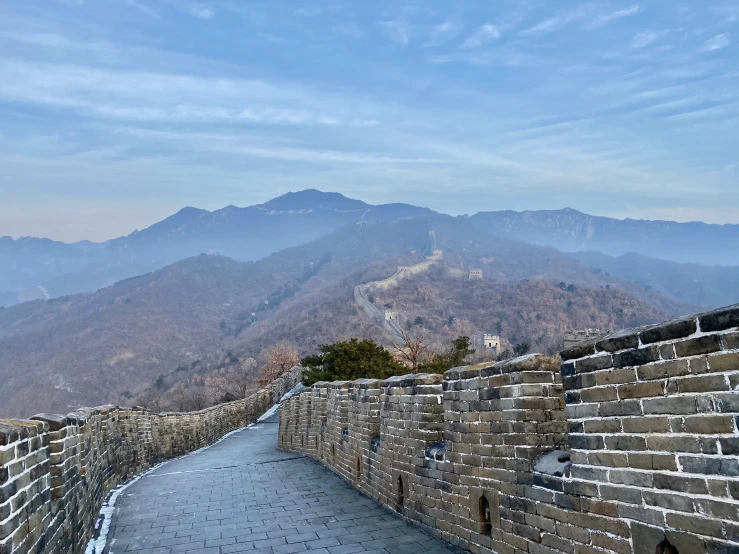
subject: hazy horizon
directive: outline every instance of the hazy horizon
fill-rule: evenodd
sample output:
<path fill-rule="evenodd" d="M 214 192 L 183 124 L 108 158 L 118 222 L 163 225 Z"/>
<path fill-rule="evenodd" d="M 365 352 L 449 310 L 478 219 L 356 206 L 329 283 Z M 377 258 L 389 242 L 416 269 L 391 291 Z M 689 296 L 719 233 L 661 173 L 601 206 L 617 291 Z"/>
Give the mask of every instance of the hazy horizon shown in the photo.
<path fill-rule="evenodd" d="M 20 234 L 21 235 L 4 234 L 0 229 L 0 237 L 9 237 L 15 240 L 22 238 L 46 238 L 56 241 L 70 243 L 83 241 L 96 242 L 101 242 L 129 235 L 134 232 L 142 230 L 167 218 L 186 208 L 200 209 L 213 212 L 224 208 L 228 205 L 222 205 L 214 208 L 204 208 L 200 206 L 182 206 L 166 213 L 159 218 L 124 232 L 99 239 L 90 238 L 84 236 L 68 240 L 52 236 Z M 479 206 L 477 212 L 451 213 L 446 211 L 442 208 L 436 209 L 419 202 L 413 205 L 431 209 L 439 213 L 452 216 L 469 215 L 482 212 L 505 211 L 510 208 L 498 207 L 494 209 L 489 209 Z M 540 208 L 543 211 L 555 211 L 567 209 L 573 209 L 592 216 L 606 217 L 623 220 L 629 217 L 618 217 L 613 215 L 584 212 L 570 206 Z M 287 191 L 256 202 L 252 204 L 243 206 L 232 204 L 238 208 L 243 208 L 262 204 L 289 192 L 303 192 L 301 191 Z M 369 202 L 362 198 L 346 196 L 348 198 L 362 201 L 368 204 L 387 204 L 401 202 L 393 199 L 387 201 Z M 680 223 L 696 222 L 701 223 L 712 223 L 698 220 L 662 220 L 665 221 L 674 221 Z M 324 193 L 338 191 L 314 189 Z M 519 210 L 511 210 L 516 212 L 529 211 L 540 211 L 523 209 Z M 648 220 L 648 218 L 632 218 L 630 219 Z M 737 224 L 729 222 L 728 224 Z"/>

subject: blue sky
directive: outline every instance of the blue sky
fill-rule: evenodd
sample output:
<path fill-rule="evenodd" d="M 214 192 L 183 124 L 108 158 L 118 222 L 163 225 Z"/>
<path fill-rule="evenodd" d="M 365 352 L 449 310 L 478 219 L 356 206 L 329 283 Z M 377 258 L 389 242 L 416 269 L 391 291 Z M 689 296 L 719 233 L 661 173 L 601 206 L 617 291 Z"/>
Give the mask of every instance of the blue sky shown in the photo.
<path fill-rule="evenodd" d="M 0 8 L 0 235 L 103 240 L 146 226 L 187 205 L 210 209 L 262 202 L 283 192 L 308 188 L 337 191 L 372 203 L 405 201 L 456 214 L 499 209 L 551 209 L 569 206 L 586 212 L 621 217 L 739 223 L 739 0 L 602 2 L 377 0 L 373 1 L 105 0 L 6 0 Z"/>

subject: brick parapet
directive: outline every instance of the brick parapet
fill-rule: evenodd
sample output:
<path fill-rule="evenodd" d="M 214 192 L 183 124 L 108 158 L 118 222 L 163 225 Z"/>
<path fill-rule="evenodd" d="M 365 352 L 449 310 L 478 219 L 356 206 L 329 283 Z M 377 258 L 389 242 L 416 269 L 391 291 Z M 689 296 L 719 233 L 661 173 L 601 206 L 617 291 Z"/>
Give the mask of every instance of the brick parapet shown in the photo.
<path fill-rule="evenodd" d="M 83 552 L 90 537 L 101 506 L 109 491 L 138 473 L 160 462 L 198 449 L 211 444 L 227 433 L 254 421 L 300 381 L 302 370 L 296 367 L 259 392 L 243 400 L 222 404 L 196 412 L 155 414 L 142 409 L 107 406 L 80 409 L 67 415 L 41 414 L 28 420 L 0 420 L 0 554 L 50 553 L 67 554 Z"/>
<path fill-rule="evenodd" d="M 476 553 L 521 554 L 612 554 L 670 552 L 685 554 L 731 554 L 739 550 L 739 305 L 658 325 L 617 333 L 565 350 L 562 363 L 537 354 L 491 365 L 454 368 L 432 383 L 421 383 L 425 376 L 405 376 L 378 383 L 320 384 L 309 391 L 312 401 L 311 426 L 336 417 L 338 406 L 347 403 L 348 447 L 360 461 L 359 472 L 347 473 L 345 461 L 296 449 L 322 461 L 364 492 L 451 543 Z M 379 389 L 379 422 L 362 394 Z M 545 470 L 541 461 L 552 455 L 562 471 Z M 437 435 L 441 443 L 438 448 L 427 448 Z M 372 436 L 379 425 L 379 440 Z"/>

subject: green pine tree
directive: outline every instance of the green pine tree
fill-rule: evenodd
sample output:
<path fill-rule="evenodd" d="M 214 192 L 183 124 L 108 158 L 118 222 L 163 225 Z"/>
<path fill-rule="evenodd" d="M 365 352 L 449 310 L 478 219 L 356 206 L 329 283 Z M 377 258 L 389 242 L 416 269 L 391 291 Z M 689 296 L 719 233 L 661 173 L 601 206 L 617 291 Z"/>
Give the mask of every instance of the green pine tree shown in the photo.
<path fill-rule="evenodd" d="M 301 365 L 305 368 L 303 375 L 303 382 L 307 387 L 318 381 L 329 381 L 352 380 L 363 378 L 383 379 L 397 375 L 403 375 L 410 372 L 407 367 L 393 359 L 389 351 L 371 340 L 359 340 L 354 338 L 349 341 L 340 342 L 330 345 L 319 345 L 320 354 L 308 356 L 301 361 Z"/>

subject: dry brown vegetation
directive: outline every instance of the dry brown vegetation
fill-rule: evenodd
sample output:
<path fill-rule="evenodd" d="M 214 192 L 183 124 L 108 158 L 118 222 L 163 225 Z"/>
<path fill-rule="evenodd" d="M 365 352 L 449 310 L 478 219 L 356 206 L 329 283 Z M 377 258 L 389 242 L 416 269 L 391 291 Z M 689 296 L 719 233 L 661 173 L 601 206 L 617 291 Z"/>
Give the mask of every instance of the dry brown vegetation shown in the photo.
<path fill-rule="evenodd" d="M 428 219 L 424 218 L 371 227 L 346 229 L 317 241 L 287 250 L 255 263 L 239 263 L 219 256 L 199 256 L 89 294 L 24 304 L 0 312 L 0 414 L 22 417 L 43 411 L 63 413 L 84 405 L 144 403 L 159 410 L 192 409 L 218 400 L 224 393 L 212 384 L 218 379 L 234 379 L 244 360 L 255 359 L 235 389 L 238 394 L 257 380 L 266 365 L 265 375 L 280 370 L 286 362 L 270 365 L 267 348 L 289 340 L 300 357 L 314 352 L 317 346 L 357 337 L 374 339 L 391 347 L 390 338 L 359 310 L 352 297 L 353 286 L 386 278 L 400 266 L 420 262 L 428 242 Z M 652 292 L 591 271 L 554 250 L 483 237 L 462 218 L 444 218 L 434 223 L 437 237 L 444 251 L 444 264 L 375 295 L 375 305 L 397 308 L 416 334 L 421 328 L 430 350 L 440 351 L 448 338 L 485 332 L 501 334 L 509 347 L 519 342 L 531 342 L 533 350 L 555 351 L 565 329 L 585 327 L 616 328 L 665 319 L 667 314 L 691 311 Z M 483 267 L 486 278 L 478 282 L 462 278 L 469 267 Z"/>

